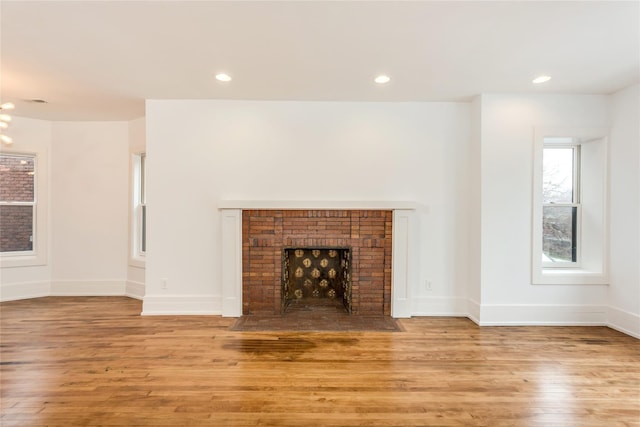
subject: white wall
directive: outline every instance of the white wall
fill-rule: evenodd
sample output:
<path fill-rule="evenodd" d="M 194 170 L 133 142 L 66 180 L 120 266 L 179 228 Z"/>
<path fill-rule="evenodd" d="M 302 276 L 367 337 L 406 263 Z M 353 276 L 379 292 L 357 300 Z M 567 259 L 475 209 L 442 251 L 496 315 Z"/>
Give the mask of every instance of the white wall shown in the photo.
<path fill-rule="evenodd" d="M 55 146 L 52 152 L 52 214 L 53 232 L 52 259 L 52 295 L 102 294 L 123 295 L 127 276 L 128 215 L 129 155 L 127 122 L 54 122 L 53 127 L 53 138 Z"/>
<path fill-rule="evenodd" d="M 481 131 L 482 105 L 480 95 L 471 102 L 471 130 L 469 154 L 467 162 L 469 174 L 469 207 L 467 216 L 469 236 L 468 247 L 468 275 L 467 290 L 468 300 L 467 309 L 468 315 L 475 323 L 480 323 L 481 291 L 481 221 L 482 216 L 481 207 L 482 196 L 481 179 Z"/>
<path fill-rule="evenodd" d="M 469 138 L 469 105 L 452 103 L 374 103 L 201 101 L 147 101 L 147 173 L 148 239 L 145 312 L 218 312 L 221 289 L 220 262 L 220 220 L 216 205 L 223 199 L 270 200 L 401 200 L 418 202 L 429 206 L 428 212 L 420 214 L 420 278 L 412 290 L 415 312 L 463 314 L 466 307 L 466 263 L 456 261 L 465 256 L 467 219 L 463 208 L 468 184 L 466 155 Z M 168 289 L 161 289 L 161 279 L 167 279 Z M 426 280 L 433 282 L 431 292 L 424 285 Z"/>
<path fill-rule="evenodd" d="M 531 285 L 531 242 L 533 138 L 535 127 L 607 127 L 609 118 L 608 112 L 609 102 L 608 96 L 572 95 L 482 95 L 481 100 L 481 281 L 481 324 L 535 323 L 550 324 L 602 324 L 606 319 L 607 285 Z"/>
<path fill-rule="evenodd" d="M 611 122 L 610 165 L 610 203 L 611 207 L 610 216 L 610 261 L 609 316 L 608 321 L 611 326 L 640 338 L 640 171 L 640 86 L 636 85 L 612 95 Z"/>
<path fill-rule="evenodd" d="M 582 95 L 482 95 L 469 104 L 443 103 L 350 103 L 188 101 L 148 101 L 148 117 L 127 123 L 59 123 L 15 117 L 11 130 L 16 142 L 12 150 L 47 153 L 49 168 L 49 257 L 47 265 L 0 269 L 0 296 L 1 300 L 58 294 L 145 294 L 146 312 L 217 312 L 221 290 L 219 201 L 226 199 L 331 200 L 406 200 L 428 205 L 429 209 L 419 214 L 419 278 L 411 290 L 413 315 L 446 314 L 468 315 L 483 324 L 532 323 L 603 323 L 640 337 L 640 208 L 639 89 L 636 85 L 610 97 Z M 531 285 L 531 221 L 533 128 L 556 127 L 610 127 L 610 285 Z M 130 153 L 144 151 L 147 137 L 149 229 L 146 290 L 144 265 L 132 263 L 129 254 Z M 168 279 L 168 290 L 159 287 L 162 278 Z M 426 280 L 432 281 L 432 290 L 426 290 Z"/>

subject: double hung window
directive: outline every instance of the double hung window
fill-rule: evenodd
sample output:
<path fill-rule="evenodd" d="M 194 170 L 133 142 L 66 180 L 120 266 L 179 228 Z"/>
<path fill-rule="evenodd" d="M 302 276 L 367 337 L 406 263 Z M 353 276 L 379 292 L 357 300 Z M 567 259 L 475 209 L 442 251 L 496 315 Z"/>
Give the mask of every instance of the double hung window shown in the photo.
<path fill-rule="evenodd" d="M 543 153 L 542 194 L 542 240 L 542 259 L 544 267 L 569 266 L 580 266 L 581 215 L 580 192 L 580 145 L 571 143 L 571 138 L 546 138 Z"/>
<path fill-rule="evenodd" d="M 36 194 L 36 156 L 25 154 L 1 154 L 0 159 L 0 252 L 3 256 L 20 255 L 33 255 L 35 250 L 37 201 Z"/>
<path fill-rule="evenodd" d="M 146 255 L 146 210 L 146 162 L 146 155 L 144 153 L 134 155 L 133 162 L 133 227 L 132 225 L 133 233 L 132 252 L 134 258 L 140 259 Z"/>
<path fill-rule="evenodd" d="M 579 128 L 575 129 L 546 129 L 536 130 L 534 149 L 532 236 L 532 284 L 604 284 L 608 282 L 607 269 L 608 240 L 607 235 L 607 130 L 599 128 Z"/>

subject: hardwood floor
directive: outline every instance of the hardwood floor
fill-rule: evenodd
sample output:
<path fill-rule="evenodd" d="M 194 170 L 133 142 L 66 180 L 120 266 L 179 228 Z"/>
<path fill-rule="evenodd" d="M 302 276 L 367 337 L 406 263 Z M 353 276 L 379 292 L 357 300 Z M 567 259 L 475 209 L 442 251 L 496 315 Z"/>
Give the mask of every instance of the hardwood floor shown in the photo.
<path fill-rule="evenodd" d="M 140 317 L 141 301 L 120 297 L 56 297 L 1 303 L 1 426 L 474 426 L 640 426 L 640 341 L 604 327 L 480 327 L 463 318 L 417 318 L 400 320 L 404 332 L 237 332 L 229 330 L 236 320 L 214 316 L 184 316 Z"/>

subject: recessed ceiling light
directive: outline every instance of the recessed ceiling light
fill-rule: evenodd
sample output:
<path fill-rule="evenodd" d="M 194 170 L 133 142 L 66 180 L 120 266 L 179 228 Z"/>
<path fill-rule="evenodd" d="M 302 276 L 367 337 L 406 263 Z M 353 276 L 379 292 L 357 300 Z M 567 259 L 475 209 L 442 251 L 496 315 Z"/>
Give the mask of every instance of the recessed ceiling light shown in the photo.
<path fill-rule="evenodd" d="M 374 80 L 375 82 L 379 84 L 383 84 L 387 83 L 392 79 L 388 76 L 386 75 L 378 75 Z"/>
<path fill-rule="evenodd" d="M 224 82 L 228 82 L 232 80 L 231 76 L 225 73 L 218 73 L 220 74 L 216 74 L 215 78 L 219 81 Z"/>
<path fill-rule="evenodd" d="M 539 76 L 534 79 L 533 79 L 532 83 L 537 84 L 544 83 L 550 80 L 551 78 L 550 76 L 546 75 L 542 75 L 540 76 Z"/>

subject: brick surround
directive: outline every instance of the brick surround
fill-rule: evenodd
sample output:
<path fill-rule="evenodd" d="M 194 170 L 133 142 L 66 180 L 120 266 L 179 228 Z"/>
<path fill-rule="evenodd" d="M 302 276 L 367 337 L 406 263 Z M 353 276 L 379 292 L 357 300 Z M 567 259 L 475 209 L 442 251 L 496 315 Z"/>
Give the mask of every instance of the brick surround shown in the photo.
<path fill-rule="evenodd" d="M 351 251 L 352 315 L 389 315 L 391 304 L 391 287 L 392 211 L 380 210 L 242 210 L 242 314 L 279 314 L 281 310 L 282 254 L 283 247 L 349 247 Z"/>

